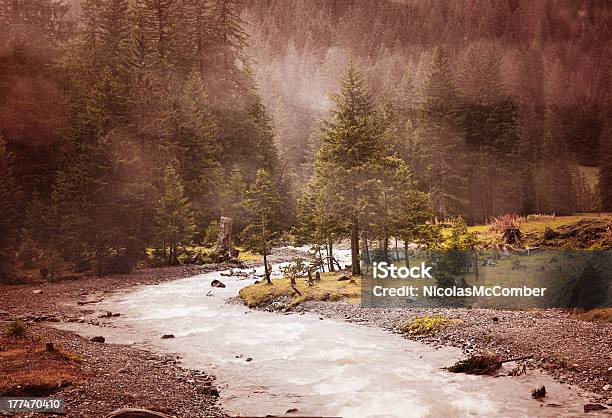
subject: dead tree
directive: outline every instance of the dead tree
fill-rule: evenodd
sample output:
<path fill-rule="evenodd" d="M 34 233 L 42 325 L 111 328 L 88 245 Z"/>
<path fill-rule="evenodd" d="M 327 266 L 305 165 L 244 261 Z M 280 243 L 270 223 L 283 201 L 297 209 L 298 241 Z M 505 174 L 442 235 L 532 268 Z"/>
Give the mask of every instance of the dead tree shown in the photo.
<path fill-rule="evenodd" d="M 232 225 L 232 218 L 226 217 L 221 217 L 218 236 L 215 251 L 215 255 L 217 259 L 222 261 L 227 260 L 231 258 L 231 247 Z"/>

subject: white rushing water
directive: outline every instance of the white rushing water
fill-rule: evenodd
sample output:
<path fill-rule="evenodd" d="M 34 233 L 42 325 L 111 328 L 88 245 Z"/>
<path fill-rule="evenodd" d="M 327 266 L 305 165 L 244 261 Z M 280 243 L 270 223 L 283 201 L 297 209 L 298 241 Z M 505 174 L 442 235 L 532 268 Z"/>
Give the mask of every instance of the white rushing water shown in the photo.
<path fill-rule="evenodd" d="M 435 349 L 376 328 L 328 319 L 322 320 L 315 314 L 291 315 L 254 311 L 239 305 L 224 303 L 228 297 L 237 296 L 239 289 L 253 281 L 220 276 L 217 272 L 142 288 L 130 293 L 115 296 L 98 305 L 99 309 L 122 313 L 114 322 L 117 328 L 81 327 L 77 330 L 84 334 L 104 335 L 108 342 L 131 343 L 156 351 L 181 355 L 184 366 L 215 374 L 221 395 L 220 404 L 231 415 L 251 415 L 284 414 L 289 408 L 298 408 L 298 414 L 352 417 L 550 416 L 576 416 L 582 412 L 582 406 L 587 402 L 576 389 L 557 383 L 546 375 L 530 372 L 528 376 L 496 378 L 447 373 L 440 368 L 454 363 L 461 355 L 460 351 L 452 348 Z M 531 388 L 545 384 L 549 395 L 544 402 L 531 399 Z M 227 288 L 211 288 L 210 281 L 220 278 Z M 161 334 L 174 334 L 176 338 L 161 340 Z"/>

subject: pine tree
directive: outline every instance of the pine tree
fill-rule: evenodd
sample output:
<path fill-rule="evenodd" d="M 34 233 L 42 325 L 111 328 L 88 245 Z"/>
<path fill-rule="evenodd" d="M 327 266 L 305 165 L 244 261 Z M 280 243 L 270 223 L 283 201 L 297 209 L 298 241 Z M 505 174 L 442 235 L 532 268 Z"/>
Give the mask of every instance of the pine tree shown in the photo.
<path fill-rule="evenodd" d="M 607 125 L 604 129 L 600 141 L 600 148 L 601 152 L 600 159 L 599 190 L 601 205 L 601 210 L 607 212 L 612 212 L 612 122 L 608 120 Z"/>
<path fill-rule="evenodd" d="M 176 87 L 181 89 L 179 96 L 175 98 L 169 92 L 168 106 L 174 105 L 176 111 L 171 113 L 168 121 L 171 135 L 169 139 L 168 149 L 179 161 L 186 194 L 192 203 L 200 229 L 211 220 L 218 217 L 220 210 L 220 206 L 211 204 L 222 191 L 223 179 L 223 172 L 219 156 L 220 151 L 217 122 L 211 110 L 201 77 L 198 72 L 192 71 L 187 80 L 182 87 Z"/>
<path fill-rule="evenodd" d="M 100 67 L 109 66 L 116 76 L 122 75 L 126 68 L 129 48 L 130 32 L 130 26 L 127 0 L 106 0 L 101 8 L 99 12 L 99 45 L 98 49 L 102 56 L 101 61 L 98 65 Z"/>
<path fill-rule="evenodd" d="M 2 215 L 0 218 L 0 282 L 7 280 L 11 274 L 10 265 L 13 263 L 12 256 L 13 251 L 16 247 L 15 242 L 17 239 L 17 231 L 21 220 L 18 211 L 20 196 L 20 191 L 14 178 L 12 164 L 13 156 L 7 149 L 5 140 L 0 135 L 0 179 L 0 212 Z"/>
<path fill-rule="evenodd" d="M 391 236 L 404 241 L 404 257 L 408 266 L 408 245 L 413 242 L 421 242 L 428 229 L 427 222 L 433 218 L 433 212 L 429 195 L 419 190 L 408 167 L 403 160 L 396 157 L 386 157 L 383 165 L 382 182 L 382 196 L 378 200 L 383 210 L 377 218 L 378 230 L 383 230 L 384 244 Z"/>
<path fill-rule="evenodd" d="M 157 203 L 157 213 L 156 220 L 158 237 L 163 241 L 164 254 L 167 245 L 169 249 L 168 265 L 176 265 L 178 262 L 178 256 L 177 247 L 182 244 L 188 243 L 195 231 L 195 222 L 188 198 L 185 196 L 183 183 L 180 175 L 175 167 L 175 163 L 169 163 L 165 170 L 161 188 L 161 196 Z"/>
<path fill-rule="evenodd" d="M 212 0 L 209 12 L 209 16 L 211 39 L 210 61 L 207 65 L 211 67 L 214 74 L 210 74 L 220 82 L 219 87 L 233 90 L 241 85 L 242 74 L 240 68 L 245 66 L 247 61 L 244 49 L 247 45 L 248 36 L 244 28 L 246 24 L 241 17 L 236 0 Z"/>
<path fill-rule="evenodd" d="M 260 169 L 257 173 L 255 180 L 246 193 L 244 204 L 248 211 L 250 217 L 249 223 L 241 234 L 246 248 L 259 252 L 264 257 L 265 275 L 266 281 L 271 284 L 270 276 L 270 272 L 268 268 L 267 257 L 272 245 L 280 230 L 279 223 L 282 215 L 279 209 L 280 205 L 280 200 L 270 175 L 266 170 Z"/>
<path fill-rule="evenodd" d="M 321 203 L 325 208 L 327 213 L 334 213 L 348 220 L 351 243 L 352 271 L 354 275 L 360 274 L 359 243 L 360 228 L 359 223 L 363 206 L 367 200 L 370 184 L 375 181 L 375 175 L 381 164 L 384 148 L 384 129 L 381 118 L 377 113 L 373 99 L 360 72 L 352 63 L 340 78 L 340 92 L 331 96 L 335 106 L 329 119 L 324 122 L 324 129 L 321 141 L 321 147 L 316 157 L 316 174 L 318 185 L 324 190 Z"/>
<path fill-rule="evenodd" d="M 468 197 L 466 163 L 464 159 L 464 130 L 458 113 L 459 101 L 448 59 L 441 48 L 437 48 L 434 52 L 433 61 L 423 89 L 421 102 L 419 108 L 419 119 L 416 135 L 424 173 L 424 182 L 431 196 L 435 212 L 442 216 L 450 216 L 465 213 L 468 203 Z"/>
<path fill-rule="evenodd" d="M 163 65 L 169 62 L 176 46 L 175 32 L 177 21 L 176 17 L 177 7 L 177 0 L 137 0 L 135 3 L 135 10 L 143 16 L 143 29 L 151 49 L 155 57 L 156 64 Z"/>
<path fill-rule="evenodd" d="M 246 191 L 246 183 L 243 178 L 239 165 L 234 165 L 230 171 L 222 197 L 222 215 L 230 217 L 233 219 L 233 224 L 237 231 L 241 231 L 246 224 L 247 220 L 246 210 L 243 203 Z"/>
<path fill-rule="evenodd" d="M 544 125 L 544 131 L 542 141 L 542 151 L 541 168 L 539 177 L 540 191 L 542 198 L 543 206 L 548 212 L 558 214 L 567 214 L 573 212 L 573 206 L 572 201 L 575 195 L 573 185 L 568 153 L 567 153 L 560 119 L 554 109 L 549 106 L 546 110 Z"/>

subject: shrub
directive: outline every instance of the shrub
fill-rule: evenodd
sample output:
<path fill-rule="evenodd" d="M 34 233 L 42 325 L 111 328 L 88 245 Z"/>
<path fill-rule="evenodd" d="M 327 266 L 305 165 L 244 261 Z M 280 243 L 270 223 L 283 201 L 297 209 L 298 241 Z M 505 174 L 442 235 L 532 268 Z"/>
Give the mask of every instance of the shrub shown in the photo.
<path fill-rule="evenodd" d="M 519 215 L 513 214 L 507 214 L 494 217 L 489 218 L 489 230 L 493 232 L 503 234 L 506 230 L 511 229 L 519 229 L 522 224 L 524 223 L 525 219 Z"/>
<path fill-rule="evenodd" d="M 451 321 L 441 316 L 424 316 L 426 317 L 417 318 L 410 322 L 404 324 L 403 329 L 404 333 L 411 335 L 432 335 L 437 333 L 447 325 Z"/>
<path fill-rule="evenodd" d="M 24 337 L 26 334 L 28 328 L 27 324 L 20 320 L 15 320 L 10 323 L 8 328 L 7 331 L 7 335 L 9 336 Z"/>

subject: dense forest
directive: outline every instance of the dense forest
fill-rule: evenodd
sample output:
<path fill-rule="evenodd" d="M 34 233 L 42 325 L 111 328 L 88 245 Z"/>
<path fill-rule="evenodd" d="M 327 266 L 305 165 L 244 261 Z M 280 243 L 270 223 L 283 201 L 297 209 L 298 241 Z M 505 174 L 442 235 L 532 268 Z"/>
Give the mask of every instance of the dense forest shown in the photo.
<path fill-rule="evenodd" d="M 197 1 L 141 0 L 128 4 L 128 0 L 84 0 L 76 17 L 63 0 L 1 1 L 2 47 L 0 78 L 3 93 L 0 104 L 2 188 L 1 192 L 3 265 L 17 249 L 22 260 L 45 258 L 74 264 L 78 270 L 112 271 L 128 269 L 143 257 L 146 247 L 160 248 L 171 264 L 176 260 L 176 245 L 194 239 L 200 242 L 208 226 L 222 215 L 233 215 L 258 170 L 265 170 L 275 190 L 288 187 L 277 153 L 270 121 L 257 91 L 249 61 L 244 52 L 247 38 L 239 10 L 232 1 L 201 2 Z"/>
<path fill-rule="evenodd" d="M 100 273 L 127 271 L 145 258 L 176 264 L 185 243 L 207 243 L 214 237 L 220 215 L 234 218 L 237 241 L 259 252 L 283 232 L 291 231 L 298 241 L 328 245 L 350 236 L 357 264 L 360 236 L 379 240 L 385 247 L 391 237 L 409 240 L 436 232 L 419 227 L 431 221 L 460 216 L 473 224 L 501 214 L 612 211 L 611 25 L 612 6 L 605 1 L 418 1 L 312 0 L 131 0 L 0 0 L 0 266 L 0 274 L 8 276 L 15 261 L 46 266 L 68 263 L 76 270 Z"/>
<path fill-rule="evenodd" d="M 335 89 L 338 77 L 352 58 L 357 61 L 375 94 L 391 112 L 399 146 L 399 155 L 409 164 L 424 190 L 432 192 L 436 210 L 441 216 L 461 215 L 474 223 L 500 213 L 552 213 L 589 212 L 599 209 L 601 192 L 606 209 L 611 209 L 608 174 L 602 175 L 602 190 L 597 190 L 597 167 L 606 168 L 610 157 L 610 43 L 612 6 L 606 1 L 501 1 L 475 0 L 376 2 L 353 0 L 342 1 L 256 0 L 247 2 L 245 17 L 253 37 L 249 52 L 254 58 L 264 100 L 272 114 L 278 134 L 279 149 L 296 175 L 298 188 L 303 186 L 312 172 L 312 159 L 320 141 L 318 121 L 332 106 L 325 92 Z M 421 113 L 423 103 L 438 101 L 443 105 L 428 115 Z M 441 89 L 427 84 L 434 76 Z M 433 162 L 432 153 L 448 155 Z M 443 119 L 446 126 L 432 126 Z M 453 179 L 444 176 L 452 171 Z M 429 140 L 435 136 L 440 143 Z"/>

